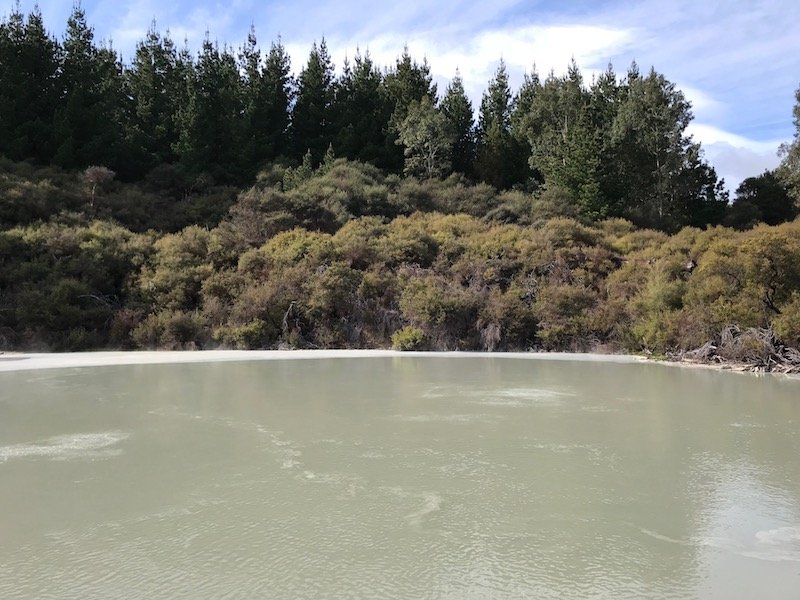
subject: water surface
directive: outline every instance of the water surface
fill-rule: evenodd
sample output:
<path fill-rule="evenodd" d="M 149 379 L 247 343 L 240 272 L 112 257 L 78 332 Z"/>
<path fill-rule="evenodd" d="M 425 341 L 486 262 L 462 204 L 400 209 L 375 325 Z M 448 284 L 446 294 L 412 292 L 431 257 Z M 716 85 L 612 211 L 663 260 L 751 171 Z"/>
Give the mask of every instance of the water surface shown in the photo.
<path fill-rule="evenodd" d="M 492 358 L 424 358 L 402 357 L 103 367 L 0 373 L 0 597 L 5 598 L 574 598 L 800 598 L 800 381 L 646 365 Z"/>

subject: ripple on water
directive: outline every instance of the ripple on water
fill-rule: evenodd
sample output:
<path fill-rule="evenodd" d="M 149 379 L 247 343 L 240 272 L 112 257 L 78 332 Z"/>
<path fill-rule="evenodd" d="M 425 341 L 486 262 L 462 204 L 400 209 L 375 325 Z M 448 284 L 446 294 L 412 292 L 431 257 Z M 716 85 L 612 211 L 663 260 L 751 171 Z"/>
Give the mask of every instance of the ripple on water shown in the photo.
<path fill-rule="evenodd" d="M 559 405 L 569 398 L 573 398 L 578 395 L 572 391 L 562 390 L 557 390 L 539 387 L 522 387 L 501 389 L 493 388 L 476 389 L 472 387 L 454 386 L 437 386 L 424 393 L 422 397 L 430 399 L 438 399 L 442 398 L 463 400 L 467 397 L 469 403 L 487 406 L 514 407 L 548 406 Z"/>
<path fill-rule="evenodd" d="M 435 414 L 405 415 L 392 415 L 387 418 L 392 420 L 413 423 L 461 423 L 484 422 L 494 422 L 500 419 L 498 416 L 485 414 Z"/>
<path fill-rule="evenodd" d="M 109 458 L 123 453 L 121 449 L 112 447 L 128 438 L 130 434 L 120 431 L 71 434 L 55 436 L 41 441 L 10 445 L 0 447 L 0 462 L 5 462 L 12 459 L 29 458 L 46 458 L 52 460 L 68 460 L 90 458 Z"/>
<path fill-rule="evenodd" d="M 800 562 L 800 526 L 788 526 L 755 532 L 748 544 L 727 537 L 699 536 L 693 537 L 687 540 L 676 539 L 645 528 L 639 530 L 646 535 L 666 543 L 694 547 L 706 547 L 738 555 L 747 558 L 771 562 Z"/>
<path fill-rule="evenodd" d="M 422 495 L 423 503 L 422 507 L 418 510 L 406 515 L 405 520 L 413 527 L 420 527 L 422 524 L 424 519 L 433 513 L 440 511 L 443 501 L 442 497 L 437 492 L 424 492 Z"/>

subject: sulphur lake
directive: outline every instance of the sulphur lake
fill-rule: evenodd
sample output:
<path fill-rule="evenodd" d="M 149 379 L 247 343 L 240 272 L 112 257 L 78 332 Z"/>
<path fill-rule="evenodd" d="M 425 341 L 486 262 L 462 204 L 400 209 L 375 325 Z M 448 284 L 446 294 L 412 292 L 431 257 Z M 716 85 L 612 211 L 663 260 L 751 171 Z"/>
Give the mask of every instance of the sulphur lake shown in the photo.
<path fill-rule="evenodd" d="M 639 363 L 480 357 L 392 356 L 111 366 L 0 372 L 0 598 L 476 598 L 619 598 L 800 599 L 800 381 Z"/>

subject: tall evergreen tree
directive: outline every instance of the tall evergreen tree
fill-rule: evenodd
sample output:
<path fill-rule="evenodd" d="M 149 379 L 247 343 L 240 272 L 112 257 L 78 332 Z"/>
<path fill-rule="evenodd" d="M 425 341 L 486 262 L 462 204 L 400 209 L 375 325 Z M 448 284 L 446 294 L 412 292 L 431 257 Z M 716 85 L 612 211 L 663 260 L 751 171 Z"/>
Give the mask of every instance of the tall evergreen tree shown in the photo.
<path fill-rule="evenodd" d="M 337 82 L 334 106 L 335 121 L 334 126 L 335 132 L 334 147 L 336 155 L 380 165 L 384 158 L 384 147 L 389 119 L 389 115 L 384 97 L 381 92 L 383 78 L 381 73 L 374 64 L 368 52 L 363 55 L 357 50 L 353 66 L 346 60 L 342 75 Z"/>
<path fill-rule="evenodd" d="M 543 182 L 540 173 L 531 169 L 529 161 L 532 151 L 527 133 L 527 121 L 532 107 L 541 88 L 541 82 L 535 65 L 530 73 L 525 73 L 522 85 L 513 99 L 510 130 L 514 148 L 515 167 L 516 171 L 515 180 L 536 187 Z"/>
<path fill-rule="evenodd" d="M 684 133 L 692 118 L 690 106 L 675 85 L 653 70 L 645 77 L 640 76 L 637 68 L 629 72 L 625 97 L 621 103 L 613 127 L 613 139 L 618 146 L 616 159 L 628 184 L 624 205 L 629 216 L 641 224 L 667 228 L 674 228 L 693 221 L 692 213 L 707 208 L 713 209 L 719 200 L 717 190 L 720 190 L 715 172 L 703 162 L 698 145 Z"/>
<path fill-rule="evenodd" d="M 254 26 L 252 24 L 245 45 L 239 50 L 239 70 L 242 76 L 242 98 L 244 109 L 242 128 L 244 146 L 242 150 L 243 155 L 242 160 L 245 169 L 250 175 L 254 173 L 263 156 L 263 139 L 265 135 L 264 104 L 262 99 L 263 89 L 262 57 L 257 42 Z"/>
<path fill-rule="evenodd" d="M 581 73 L 573 59 L 565 76 L 557 77 L 551 72 L 532 101 L 526 124 L 531 153 L 530 158 L 530 167 L 540 174 L 546 183 L 562 188 L 571 194 L 581 214 L 591 219 L 609 215 L 608 205 L 602 195 L 599 178 L 600 156 L 589 108 L 589 93 L 585 90 Z"/>
<path fill-rule="evenodd" d="M 206 37 L 194 68 L 193 76 L 189 80 L 189 96 L 187 104 L 181 112 L 181 132 L 177 148 L 181 161 L 190 173 L 209 173 L 215 180 L 223 182 L 236 182 L 242 180 L 242 119 L 243 107 L 240 77 L 235 59 L 231 52 L 225 47 L 222 51 Z"/>
<path fill-rule="evenodd" d="M 303 156 L 310 150 L 314 164 L 319 164 L 333 137 L 332 124 L 332 106 L 334 98 L 334 67 L 328 51 L 326 42 L 323 38 L 319 46 L 314 42 L 307 63 L 299 75 L 296 101 L 292 113 L 291 123 L 292 141 L 295 159 Z"/>
<path fill-rule="evenodd" d="M 33 159 L 40 163 L 46 163 L 53 157 L 52 136 L 53 118 L 58 99 L 57 83 L 59 46 L 45 31 L 41 13 L 36 6 L 25 20 L 17 4 L 6 21 L 0 22 L 0 152 L 15 160 Z"/>
<path fill-rule="evenodd" d="M 495 74 L 482 98 L 477 129 L 477 148 L 476 171 L 481 180 L 503 190 L 521 181 L 519 153 L 511 133 L 511 116 L 514 109 L 505 62 L 501 60 Z"/>
<path fill-rule="evenodd" d="M 254 113 L 250 126 L 256 130 L 254 142 L 262 151 L 256 150 L 255 155 L 257 162 L 274 159 L 288 153 L 290 117 L 290 109 L 295 92 L 295 83 L 291 73 L 290 59 L 280 39 L 272 43 L 266 57 L 262 75 L 258 109 Z"/>
<path fill-rule="evenodd" d="M 515 136 L 526 137 L 526 122 L 531 111 L 537 95 L 541 92 L 541 83 L 539 75 L 535 65 L 530 73 L 525 73 L 523 81 L 521 86 L 517 93 L 513 103 L 513 110 L 511 116 L 511 126 L 512 132 Z"/>
<path fill-rule="evenodd" d="M 432 105 L 436 105 L 437 97 L 437 87 L 433 80 L 427 60 L 423 60 L 422 64 L 417 63 L 410 55 L 408 47 L 404 47 L 403 53 L 396 61 L 395 65 L 387 71 L 384 80 L 384 92 L 391 115 L 386 138 L 386 161 L 382 167 L 399 172 L 403 168 L 404 158 L 396 143 L 398 128 L 405 118 L 410 104 L 414 101 L 418 102 L 424 97 L 428 97 Z"/>
<path fill-rule="evenodd" d="M 484 136 L 493 126 L 505 131 L 510 131 L 512 111 L 513 107 L 511 102 L 512 96 L 509 85 L 509 80 L 505 62 L 501 59 L 495 74 L 482 98 L 478 126 L 478 136 Z"/>
<path fill-rule="evenodd" d="M 59 76 L 59 86 L 62 96 L 54 118 L 54 127 L 56 150 L 54 162 L 66 168 L 77 168 L 95 164 L 101 164 L 124 172 L 127 166 L 124 162 L 123 134 L 126 128 L 128 94 L 126 93 L 121 64 L 113 48 L 95 46 L 93 30 L 87 25 L 84 11 L 77 5 L 68 19 L 66 36 L 63 43 L 63 60 Z"/>
<path fill-rule="evenodd" d="M 174 43 L 168 34 L 163 37 L 157 30 L 154 21 L 144 39 L 137 44 L 131 67 L 126 74 L 134 106 L 129 137 L 132 146 L 138 151 L 141 164 L 140 169 L 144 172 L 160 164 L 175 162 L 177 157 L 174 148 L 179 139 L 178 120 L 183 82 L 181 73 L 178 67 L 178 54 Z"/>
<path fill-rule="evenodd" d="M 626 178 L 620 169 L 621 165 L 617 155 L 618 148 L 613 139 L 612 130 L 625 92 L 619 83 L 613 67 L 609 64 L 606 70 L 595 79 L 589 91 L 589 117 L 593 130 L 594 146 L 599 155 L 599 162 L 597 176 L 601 196 L 606 203 L 605 216 L 619 216 L 625 213 L 621 201 L 625 196 L 628 185 Z"/>
<path fill-rule="evenodd" d="M 471 102 L 466 95 L 460 74 L 457 70 L 455 76 L 448 86 L 440 105 L 441 111 L 447 122 L 453 139 L 452 150 L 452 170 L 464 174 L 468 174 L 472 172 L 475 155 L 475 135 L 473 109 Z"/>
<path fill-rule="evenodd" d="M 289 111 L 292 95 L 292 78 L 290 74 L 290 60 L 279 39 L 277 43 L 273 42 L 264 62 L 258 46 L 254 29 L 251 27 L 246 44 L 240 51 L 239 60 L 239 68 L 243 75 L 244 123 L 245 145 L 243 149 L 247 170 L 251 175 L 266 162 L 286 153 L 289 119 Z"/>

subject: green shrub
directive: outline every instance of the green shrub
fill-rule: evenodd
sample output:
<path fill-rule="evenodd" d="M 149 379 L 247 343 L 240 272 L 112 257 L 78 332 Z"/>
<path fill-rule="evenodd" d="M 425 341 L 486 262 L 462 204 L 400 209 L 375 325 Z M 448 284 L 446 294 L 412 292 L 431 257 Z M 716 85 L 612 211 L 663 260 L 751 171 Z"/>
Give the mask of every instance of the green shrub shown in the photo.
<path fill-rule="evenodd" d="M 214 330 L 213 335 L 213 339 L 222 345 L 238 349 L 250 350 L 253 349 L 262 349 L 270 346 L 275 340 L 275 332 L 273 327 L 266 322 L 260 319 L 256 319 L 243 325 L 235 326 L 223 326 Z"/>
<path fill-rule="evenodd" d="M 206 345 L 209 337 L 204 318 L 198 312 L 187 312 L 166 310 L 147 316 L 132 332 L 132 338 L 139 347 L 172 350 L 192 350 L 202 348 Z"/>
<path fill-rule="evenodd" d="M 421 329 L 413 326 L 406 326 L 392 334 L 391 339 L 393 349 L 401 351 L 411 351 L 424 349 L 425 343 L 425 335 Z"/>
<path fill-rule="evenodd" d="M 796 291 L 792 294 L 790 301 L 781 307 L 781 312 L 773 318 L 772 325 L 776 335 L 785 344 L 800 349 L 800 292 Z"/>

